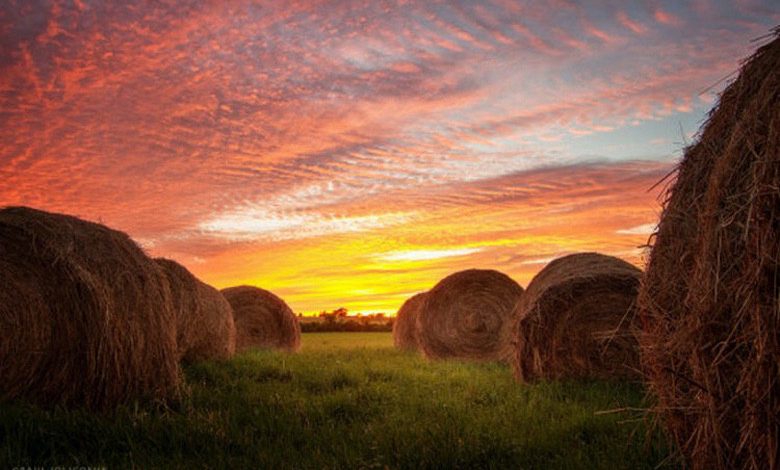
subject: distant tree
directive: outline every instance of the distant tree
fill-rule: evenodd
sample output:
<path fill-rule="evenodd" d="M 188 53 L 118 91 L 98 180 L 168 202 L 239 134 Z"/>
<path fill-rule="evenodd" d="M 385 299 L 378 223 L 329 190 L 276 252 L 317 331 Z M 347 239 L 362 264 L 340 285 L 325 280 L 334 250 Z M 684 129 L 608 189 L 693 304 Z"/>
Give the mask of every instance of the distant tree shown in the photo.
<path fill-rule="evenodd" d="M 393 317 L 388 317 L 383 313 L 379 313 L 364 315 L 350 316 L 347 308 L 340 307 L 331 311 L 322 311 L 317 315 L 320 321 L 301 322 L 301 327 L 303 332 L 315 332 L 362 331 L 366 332 L 379 331 L 392 331 Z"/>
<path fill-rule="evenodd" d="M 339 317 L 346 317 L 348 314 L 348 309 L 347 309 L 343 307 L 340 307 L 333 311 L 334 316 Z"/>

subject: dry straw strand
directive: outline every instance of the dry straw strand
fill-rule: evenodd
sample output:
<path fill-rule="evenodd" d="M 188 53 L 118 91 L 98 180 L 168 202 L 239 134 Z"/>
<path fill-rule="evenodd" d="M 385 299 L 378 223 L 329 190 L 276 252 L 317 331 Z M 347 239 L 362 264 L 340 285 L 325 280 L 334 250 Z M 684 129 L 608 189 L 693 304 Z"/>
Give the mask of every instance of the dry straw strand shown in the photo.
<path fill-rule="evenodd" d="M 634 308 L 641 275 L 639 269 L 621 259 L 597 253 L 579 253 L 562 257 L 552 261 L 534 277 L 517 305 L 515 315 L 513 368 L 519 381 L 531 381 L 536 379 L 633 377 L 638 375 L 639 354 L 634 323 Z"/>
<path fill-rule="evenodd" d="M 0 209 L 0 336 L 0 397 L 7 399 L 21 398 L 46 406 L 57 404 L 103 410 L 139 399 L 165 400 L 178 398 L 181 391 L 181 376 L 176 353 L 176 330 L 169 289 L 159 269 L 126 234 L 69 216 L 20 207 Z"/>
<path fill-rule="evenodd" d="M 696 143 L 686 149 L 674 184 L 667 191 L 659 228 L 651 239 L 652 250 L 639 298 L 643 334 L 641 338 L 643 368 L 650 388 L 657 399 L 655 410 L 689 465 L 695 469 L 780 469 L 780 254 L 780 39 L 776 28 L 773 41 L 759 48 L 742 66 L 738 77 L 728 86 L 700 132 Z"/>
<path fill-rule="evenodd" d="M 417 331 L 418 343 L 425 356 L 432 359 L 455 358 L 477 360 L 507 360 L 510 320 L 515 304 L 523 292 L 522 287 L 506 275 L 494 270 L 469 269 L 447 276 L 427 293 L 417 318 Z"/>
<path fill-rule="evenodd" d="M 236 330 L 236 349 L 240 351 L 252 348 L 269 348 L 296 351 L 300 348 L 300 325 L 298 319 L 286 303 L 271 292 L 252 286 L 238 286 L 225 289 L 221 291 L 230 304 L 233 310 Z"/>

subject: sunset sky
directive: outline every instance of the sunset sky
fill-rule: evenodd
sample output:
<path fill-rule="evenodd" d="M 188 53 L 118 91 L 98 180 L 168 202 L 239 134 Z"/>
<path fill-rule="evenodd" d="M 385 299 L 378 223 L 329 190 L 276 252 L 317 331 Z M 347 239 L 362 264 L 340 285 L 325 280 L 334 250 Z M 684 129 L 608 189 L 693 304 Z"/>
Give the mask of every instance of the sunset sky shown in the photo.
<path fill-rule="evenodd" d="M 428 289 L 450 272 L 473 267 L 500 269 L 524 285 L 552 258 L 577 251 L 601 251 L 642 265 L 642 248 L 658 217 L 659 180 L 669 173 L 741 60 L 756 47 L 752 41 L 780 22 L 780 5 L 774 1 L 511 2 L 507 0 L 446 2 L 316 1 L 20 1 L 0 1 L 0 205 L 24 205 L 71 214 L 127 232 L 152 255 L 174 258 L 216 288 L 251 283 L 282 296 L 296 312 L 312 313 L 344 306 L 353 312 L 393 312 L 411 294 Z"/>

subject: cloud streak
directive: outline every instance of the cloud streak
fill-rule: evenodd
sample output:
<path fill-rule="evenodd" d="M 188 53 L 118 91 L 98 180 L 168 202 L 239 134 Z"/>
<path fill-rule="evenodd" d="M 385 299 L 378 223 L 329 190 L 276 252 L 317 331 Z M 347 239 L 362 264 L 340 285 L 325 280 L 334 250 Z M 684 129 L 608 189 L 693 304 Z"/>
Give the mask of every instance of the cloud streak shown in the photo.
<path fill-rule="evenodd" d="M 198 227 L 205 234 L 231 241 L 249 240 L 254 241 L 273 241 L 325 236 L 344 233 L 363 232 L 369 230 L 389 227 L 410 220 L 414 214 L 406 213 L 397 213 L 349 217 L 348 216 L 327 218 L 310 214 L 290 214 L 270 213 L 263 210 L 247 209 L 228 214 L 224 214 L 201 222 Z"/>
<path fill-rule="evenodd" d="M 472 254 L 483 250 L 484 248 L 467 248 L 431 249 L 403 250 L 384 253 L 376 256 L 381 260 L 393 262 L 396 261 L 426 261 L 454 257 L 458 257 Z"/>
<path fill-rule="evenodd" d="M 649 223 L 625 229 L 620 229 L 615 232 L 620 235 L 649 235 L 655 232 L 657 224 L 653 223 Z"/>

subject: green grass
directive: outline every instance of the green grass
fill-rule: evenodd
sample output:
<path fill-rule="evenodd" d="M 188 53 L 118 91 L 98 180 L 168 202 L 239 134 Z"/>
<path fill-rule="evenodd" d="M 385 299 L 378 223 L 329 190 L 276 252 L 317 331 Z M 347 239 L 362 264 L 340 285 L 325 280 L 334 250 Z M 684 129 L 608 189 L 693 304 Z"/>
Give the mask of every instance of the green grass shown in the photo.
<path fill-rule="evenodd" d="M 99 416 L 82 411 L 43 410 L 23 404 L 0 405 L 0 467 L 95 465 L 117 467 L 360 468 L 524 468 L 651 469 L 663 461 L 666 454 L 657 441 L 646 442 L 643 424 L 622 413 L 593 414 L 601 410 L 641 406 L 644 390 L 633 384 L 597 382 L 556 382 L 522 386 L 515 383 L 506 365 L 426 361 L 413 354 L 395 351 L 388 333 L 304 333 L 302 352 L 293 355 L 264 351 L 244 354 L 228 362 L 198 364 L 185 370 L 192 395 L 176 409 L 124 408 L 109 416 Z"/>

